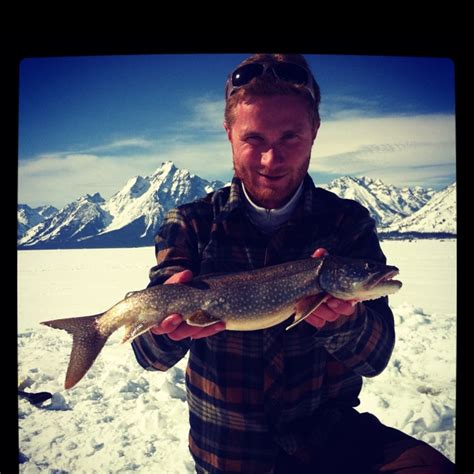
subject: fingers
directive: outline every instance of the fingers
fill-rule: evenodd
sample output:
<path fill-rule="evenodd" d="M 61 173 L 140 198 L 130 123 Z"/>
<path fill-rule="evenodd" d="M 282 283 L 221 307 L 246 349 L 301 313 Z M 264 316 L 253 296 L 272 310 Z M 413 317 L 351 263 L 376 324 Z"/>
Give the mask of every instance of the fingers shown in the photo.
<path fill-rule="evenodd" d="M 305 321 L 319 329 L 321 329 L 326 323 L 326 321 L 325 320 L 320 318 L 313 313 L 305 319 Z"/>
<path fill-rule="evenodd" d="M 196 330 L 191 332 L 189 336 L 184 337 L 190 337 L 193 339 L 199 339 L 211 336 L 225 330 L 225 323 L 217 323 L 210 326 L 203 328 L 190 326 L 186 324 L 187 327 Z"/>
<path fill-rule="evenodd" d="M 164 284 L 183 283 L 185 283 L 193 279 L 193 273 L 189 270 L 185 270 L 174 274 L 165 281 Z"/>
<path fill-rule="evenodd" d="M 337 313 L 341 315 L 348 316 L 352 315 L 355 311 L 355 306 L 351 302 L 342 300 L 336 298 L 332 298 L 327 301 L 327 304 L 332 311 Z"/>
<path fill-rule="evenodd" d="M 204 328 L 189 325 L 185 322 L 183 320 L 182 316 L 178 314 L 172 314 L 164 319 L 161 324 L 150 329 L 153 334 L 160 335 L 167 334 L 169 338 L 176 341 L 184 339 L 188 337 L 195 339 L 211 336 L 221 331 L 225 330 L 225 323 L 221 322 L 212 325 Z"/>
<path fill-rule="evenodd" d="M 203 328 L 189 325 L 185 322 L 182 322 L 176 329 L 167 335 L 169 338 L 176 341 L 184 339 L 189 337 L 193 339 L 198 339 L 211 336 L 225 329 L 225 323 L 217 323 L 207 327 Z"/>
<path fill-rule="evenodd" d="M 196 334 L 200 332 L 202 328 L 190 326 L 186 322 L 182 322 L 176 329 L 167 335 L 169 338 L 176 341 L 184 339 L 188 337 L 192 337 Z"/>
<path fill-rule="evenodd" d="M 333 322 L 341 318 L 345 318 L 353 315 L 356 310 L 355 305 L 358 301 L 346 301 L 335 298 L 329 298 L 326 302 L 320 305 L 306 320 L 309 323 L 319 329 L 323 327 L 328 322 Z"/>
<path fill-rule="evenodd" d="M 315 250 L 311 256 L 314 258 L 321 258 L 329 254 L 329 252 L 324 248 L 319 248 Z"/>
<path fill-rule="evenodd" d="M 332 322 L 338 319 L 343 316 L 336 313 L 329 308 L 325 305 L 321 305 L 321 306 L 305 319 L 305 321 L 319 329 L 320 329 L 328 322 Z"/>
<path fill-rule="evenodd" d="M 155 326 L 150 329 L 152 333 L 159 335 L 168 334 L 175 330 L 183 321 L 182 315 L 177 314 L 173 314 L 166 317 L 159 325 Z"/>
<path fill-rule="evenodd" d="M 337 320 L 339 316 L 339 313 L 338 313 L 329 306 L 328 303 L 324 303 L 318 307 L 313 313 L 315 316 L 325 321 L 329 321 L 331 322 Z"/>

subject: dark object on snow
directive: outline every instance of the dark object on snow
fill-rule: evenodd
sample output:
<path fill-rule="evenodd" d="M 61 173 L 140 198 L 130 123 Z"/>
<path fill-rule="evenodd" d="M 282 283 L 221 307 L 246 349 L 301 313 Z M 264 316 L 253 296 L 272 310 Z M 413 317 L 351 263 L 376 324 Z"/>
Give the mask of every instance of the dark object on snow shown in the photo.
<path fill-rule="evenodd" d="M 27 392 L 20 390 L 18 390 L 18 395 L 22 398 L 26 399 L 31 403 L 34 405 L 39 405 L 45 401 L 52 398 L 53 395 L 49 392 L 39 392 L 35 393 Z"/>

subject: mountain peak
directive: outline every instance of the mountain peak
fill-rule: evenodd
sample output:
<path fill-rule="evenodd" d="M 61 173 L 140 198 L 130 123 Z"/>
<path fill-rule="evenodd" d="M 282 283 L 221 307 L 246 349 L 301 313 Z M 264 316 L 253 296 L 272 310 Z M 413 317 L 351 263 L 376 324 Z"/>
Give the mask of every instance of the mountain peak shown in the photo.
<path fill-rule="evenodd" d="M 45 219 L 49 218 L 50 217 L 59 210 L 53 206 L 49 205 L 45 205 L 37 208 L 36 209 L 37 212 Z"/>
<path fill-rule="evenodd" d="M 81 202 L 90 202 L 98 204 L 105 202 L 105 199 L 100 195 L 101 194 L 97 192 L 93 194 L 94 195 L 88 194 L 82 196 L 76 201 Z"/>
<path fill-rule="evenodd" d="M 177 169 L 173 161 L 169 160 L 161 163 L 161 166 L 156 169 L 152 176 L 159 175 L 166 175 L 172 173 L 173 173 L 178 170 Z"/>
<path fill-rule="evenodd" d="M 133 197 L 138 197 L 142 195 L 149 189 L 150 185 L 149 181 L 138 175 L 138 176 L 130 179 L 126 184 L 120 193 L 127 194 Z"/>
<path fill-rule="evenodd" d="M 368 186 L 372 185 L 379 186 L 387 186 L 380 178 L 374 179 L 370 177 L 363 175 L 356 179 L 358 182 Z"/>
<path fill-rule="evenodd" d="M 384 183 L 380 180 L 375 181 L 371 178 L 367 176 L 362 176 L 358 177 L 347 175 L 345 175 L 340 177 L 333 180 L 330 184 L 334 184 L 334 183 L 338 184 L 341 183 L 345 185 L 347 185 L 353 183 L 359 185 L 365 185 L 365 186 L 379 182 L 382 184 Z"/>

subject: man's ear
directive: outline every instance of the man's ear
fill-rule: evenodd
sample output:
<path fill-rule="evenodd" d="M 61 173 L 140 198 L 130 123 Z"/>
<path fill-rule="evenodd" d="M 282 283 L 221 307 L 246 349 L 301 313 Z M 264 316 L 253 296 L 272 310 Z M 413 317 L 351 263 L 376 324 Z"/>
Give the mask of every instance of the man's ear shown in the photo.
<path fill-rule="evenodd" d="M 313 131 L 313 136 L 312 141 L 314 144 L 315 138 L 316 140 L 317 135 L 320 125 L 320 121 L 318 121 L 317 123 L 316 121 Z"/>
<path fill-rule="evenodd" d="M 225 130 L 226 130 L 227 136 L 229 141 L 232 142 L 232 131 L 230 126 L 224 121 L 223 125 Z"/>

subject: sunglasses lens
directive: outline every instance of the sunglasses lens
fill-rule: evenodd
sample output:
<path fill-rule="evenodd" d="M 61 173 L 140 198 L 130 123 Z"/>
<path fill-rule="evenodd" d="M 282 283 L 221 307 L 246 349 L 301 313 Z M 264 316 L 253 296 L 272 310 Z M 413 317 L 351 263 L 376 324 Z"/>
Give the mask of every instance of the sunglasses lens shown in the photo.
<path fill-rule="evenodd" d="M 235 87 L 239 87 L 248 83 L 254 78 L 261 75 L 263 73 L 264 67 L 262 64 L 255 63 L 251 64 L 247 64 L 235 70 L 232 75 L 232 85 Z"/>
<path fill-rule="evenodd" d="M 279 79 L 284 81 L 289 82 L 296 84 L 301 84 L 306 85 L 309 83 L 308 79 L 308 74 L 306 70 L 298 65 L 289 63 L 278 63 L 272 66 Z"/>
<path fill-rule="evenodd" d="M 312 96 L 313 100 L 316 100 L 316 95 L 310 73 L 303 67 L 294 63 L 280 62 L 272 62 L 268 63 L 265 62 L 261 63 L 250 63 L 237 68 L 231 75 L 226 84 L 225 94 L 226 100 L 239 88 L 247 84 L 253 79 L 260 76 L 265 75 L 271 72 L 274 78 L 281 81 L 304 86 Z"/>

